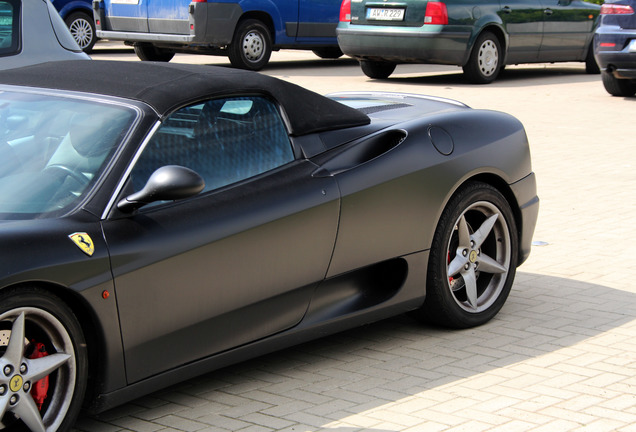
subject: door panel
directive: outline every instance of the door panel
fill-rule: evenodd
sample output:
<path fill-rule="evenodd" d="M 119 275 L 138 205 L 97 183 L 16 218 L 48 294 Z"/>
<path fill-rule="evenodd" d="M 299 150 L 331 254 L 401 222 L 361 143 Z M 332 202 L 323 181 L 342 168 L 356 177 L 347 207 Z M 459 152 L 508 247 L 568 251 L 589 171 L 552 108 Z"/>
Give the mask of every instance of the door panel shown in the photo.
<path fill-rule="evenodd" d="M 537 60 L 542 38 L 543 26 L 543 10 L 542 5 L 539 0 L 501 0 L 501 7 L 500 16 L 509 35 L 508 57 L 505 63 L 512 64 L 519 62 L 531 62 Z"/>
<path fill-rule="evenodd" d="M 599 14 L 592 10 L 590 6 L 580 1 L 564 0 L 541 0 L 546 11 L 544 29 L 544 34 L 540 52 L 540 61 L 560 61 L 581 60 L 585 59 L 586 48 L 591 41 L 594 18 Z"/>
<path fill-rule="evenodd" d="M 332 178 L 310 178 L 316 166 L 304 160 L 221 191 L 208 193 L 193 199 L 157 207 L 130 217 L 104 222 L 104 232 L 110 249 L 119 308 L 129 383 L 163 371 L 267 336 L 293 326 L 301 320 L 307 308 L 314 286 L 324 278 L 334 245 L 339 209 L 337 189 Z"/>

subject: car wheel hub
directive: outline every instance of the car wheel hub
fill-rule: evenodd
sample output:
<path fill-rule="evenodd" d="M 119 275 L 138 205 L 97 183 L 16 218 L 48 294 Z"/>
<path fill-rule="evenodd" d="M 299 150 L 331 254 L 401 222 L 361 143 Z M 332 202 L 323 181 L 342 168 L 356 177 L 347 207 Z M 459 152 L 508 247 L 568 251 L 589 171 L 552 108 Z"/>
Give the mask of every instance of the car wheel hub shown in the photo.
<path fill-rule="evenodd" d="M 74 391 L 75 373 L 75 357 L 71 342 L 62 324 L 54 317 L 47 312 L 33 308 L 18 308 L 0 315 L 0 322 L 11 323 L 11 330 L 4 330 L 0 338 L 1 355 L 0 362 L 4 366 L 0 370 L 0 405 L 6 408 L 3 414 L 10 412 L 17 418 L 21 419 L 29 430 L 57 430 L 64 418 Z M 49 337 L 48 343 L 58 348 L 58 352 L 51 355 L 26 355 L 29 335 L 27 321 L 38 328 Z M 48 396 L 48 377 L 51 373 L 56 375 L 55 391 Z M 36 394 L 48 399 L 46 408 L 42 409 L 42 404 Z M 46 379 L 44 392 L 38 392 L 37 387 Z"/>
<path fill-rule="evenodd" d="M 498 63 L 498 51 L 496 46 L 494 42 L 490 40 L 486 40 L 480 48 L 479 53 L 478 59 L 480 71 L 486 76 L 490 76 L 496 71 Z"/>
<path fill-rule="evenodd" d="M 472 313 L 479 313 L 489 308 L 497 299 L 505 284 L 510 267 L 511 253 L 511 239 L 505 219 L 498 208 L 489 202 L 478 202 L 466 209 L 458 219 L 450 239 L 447 252 L 448 256 L 447 273 L 450 292 L 457 304 L 465 310 Z"/>
<path fill-rule="evenodd" d="M 258 32 L 252 31 L 245 35 L 243 42 L 243 49 L 245 56 L 248 60 L 252 62 L 258 62 L 263 55 L 264 51 L 264 45 L 262 36 Z"/>
<path fill-rule="evenodd" d="M 89 45 L 92 38 L 92 29 L 89 23 L 85 20 L 78 19 L 73 22 L 69 28 L 72 35 L 82 50 Z"/>

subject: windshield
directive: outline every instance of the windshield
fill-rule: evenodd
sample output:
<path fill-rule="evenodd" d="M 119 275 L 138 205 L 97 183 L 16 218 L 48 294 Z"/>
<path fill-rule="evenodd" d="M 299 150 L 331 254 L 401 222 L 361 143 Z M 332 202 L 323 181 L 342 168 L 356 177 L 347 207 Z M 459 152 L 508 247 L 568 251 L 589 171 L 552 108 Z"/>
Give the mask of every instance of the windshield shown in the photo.
<path fill-rule="evenodd" d="M 70 210 L 82 200 L 105 168 L 135 117 L 135 112 L 131 109 L 115 105 L 64 97 L 16 92 L 0 92 L 0 219 L 24 219 L 48 217 Z"/>

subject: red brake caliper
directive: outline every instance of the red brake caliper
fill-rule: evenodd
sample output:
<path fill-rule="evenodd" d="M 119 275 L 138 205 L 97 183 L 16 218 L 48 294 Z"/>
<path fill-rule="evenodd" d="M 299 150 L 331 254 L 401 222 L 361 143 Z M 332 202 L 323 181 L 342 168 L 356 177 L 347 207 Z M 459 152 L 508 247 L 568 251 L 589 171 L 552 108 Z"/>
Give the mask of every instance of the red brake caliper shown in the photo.
<path fill-rule="evenodd" d="M 40 411 L 41 410 L 44 402 L 47 398 L 49 386 L 49 375 L 43 378 L 36 382 L 31 391 L 32 396 Z M 44 344 L 38 342 L 32 341 L 35 347 L 34 351 L 29 358 L 32 359 L 36 359 L 44 357 L 48 355 Z"/>
<path fill-rule="evenodd" d="M 450 264 L 451 260 L 450 252 L 449 250 L 447 257 L 447 264 Z M 449 276 L 449 282 L 452 286 L 452 283 L 454 279 L 452 276 Z"/>

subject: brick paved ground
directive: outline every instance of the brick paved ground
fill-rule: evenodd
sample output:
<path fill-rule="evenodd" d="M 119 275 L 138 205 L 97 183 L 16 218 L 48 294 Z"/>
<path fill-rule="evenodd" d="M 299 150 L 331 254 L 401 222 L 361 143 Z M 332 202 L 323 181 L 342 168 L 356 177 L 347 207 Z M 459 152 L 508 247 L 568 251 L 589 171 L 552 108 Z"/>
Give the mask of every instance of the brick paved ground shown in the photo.
<path fill-rule="evenodd" d="M 430 94 L 458 99 L 474 107 L 508 111 L 523 121 L 530 137 L 542 208 L 535 239 L 548 245 L 534 247 L 531 258 L 520 269 L 508 303 L 494 320 L 478 329 L 450 331 L 424 326 L 405 316 L 398 317 L 224 369 L 119 407 L 96 417 L 82 417 L 77 430 L 95 432 L 138 431 L 238 431 L 245 432 L 288 431 L 379 432 L 412 431 L 636 431 L 636 285 L 630 275 L 636 274 L 636 261 L 630 260 L 636 248 L 636 138 L 634 122 L 636 99 L 612 98 L 604 92 L 598 76 L 587 76 L 578 64 L 510 67 L 506 76 L 490 86 L 466 86 L 454 69 L 440 69 L 441 74 L 421 73 L 422 67 L 399 67 L 394 79 L 380 82 L 368 81 L 351 62 L 274 64 L 266 72 L 322 92 L 350 89 L 372 89 Z M 176 61 L 205 61 L 203 57 L 183 56 Z"/>

